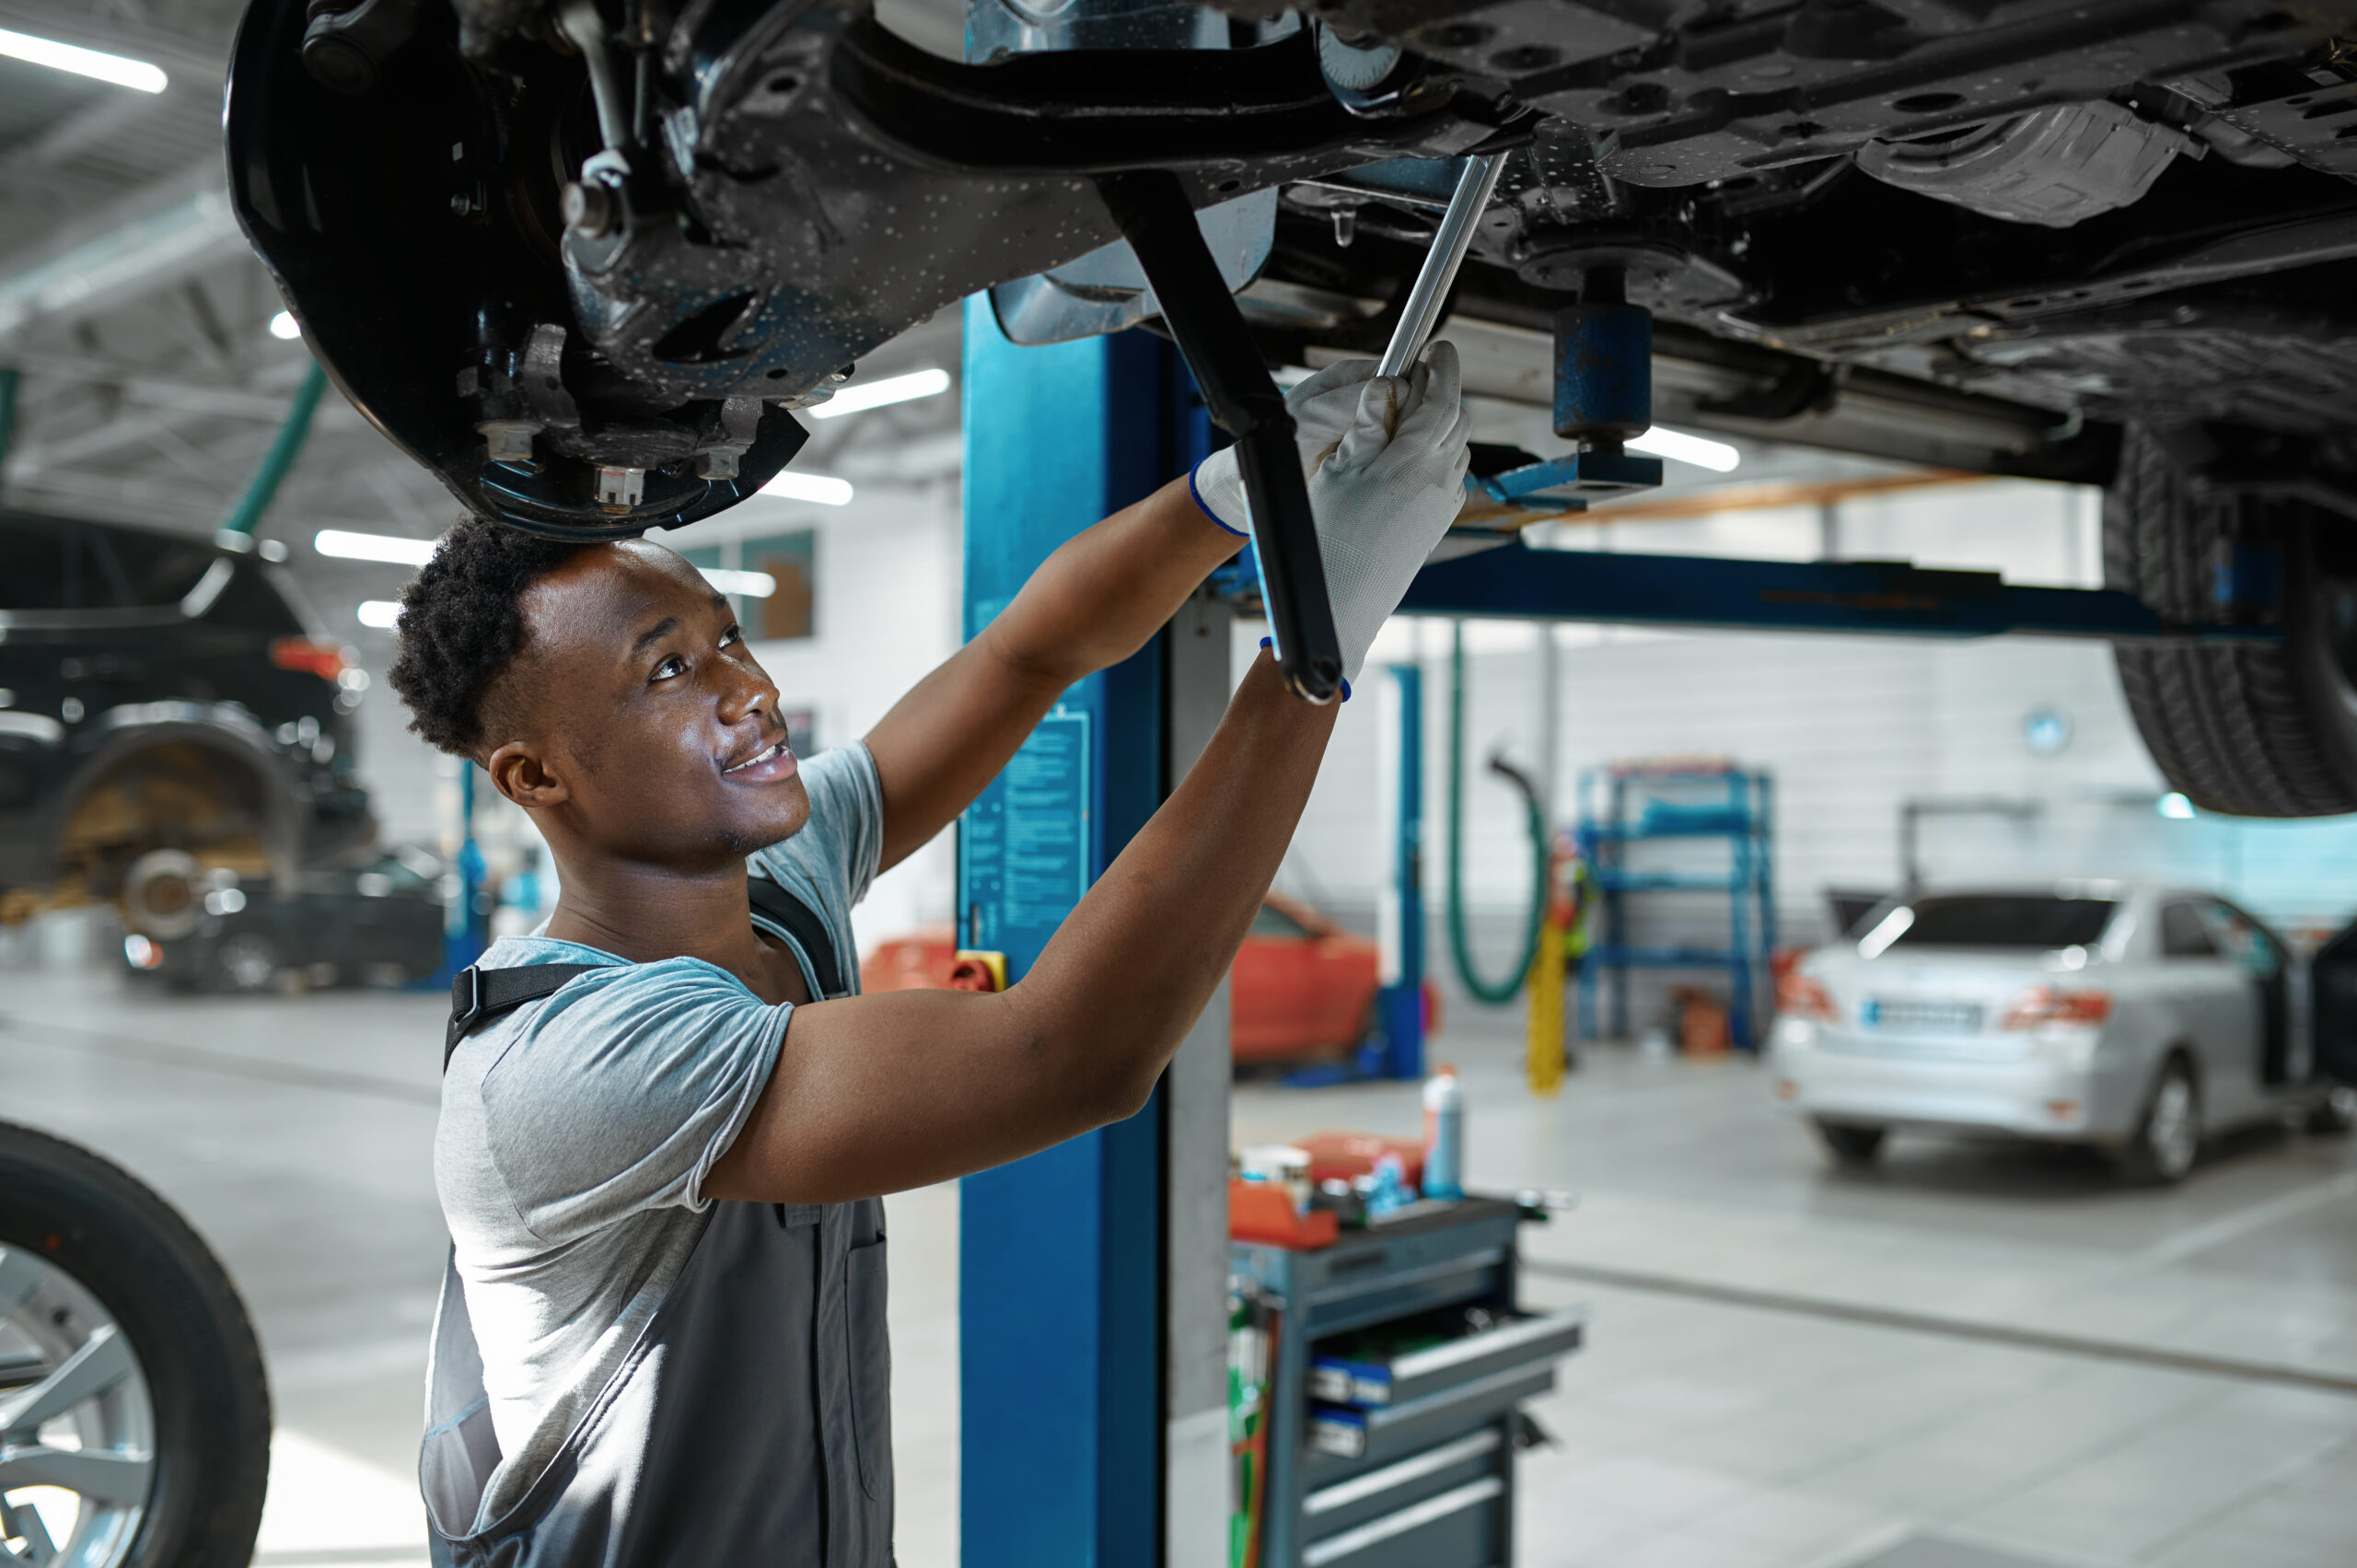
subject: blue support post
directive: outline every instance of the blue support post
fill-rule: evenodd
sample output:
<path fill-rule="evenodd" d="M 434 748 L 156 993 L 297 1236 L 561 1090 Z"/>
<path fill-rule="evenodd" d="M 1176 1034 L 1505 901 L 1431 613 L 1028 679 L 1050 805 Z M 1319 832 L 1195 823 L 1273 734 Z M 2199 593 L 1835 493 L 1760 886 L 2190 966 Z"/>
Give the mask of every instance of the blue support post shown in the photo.
<path fill-rule="evenodd" d="M 1392 824 L 1389 875 L 1377 901 L 1378 985 L 1372 1034 L 1347 1062 L 1314 1063 L 1288 1073 L 1283 1080 L 1288 1087 L 1313 1088 L 1377 1078 L 1417 1080 L 1423 1076 L 1424 1041 L 1422 987 L 1425 970 L 1425 912 L 1422 891 L 1422 669 L 1415 665 L 1387 666 L 1389 679 L 1380 688 L 1377 750 L 1394 759 L 1394 770 L 1379 776 L 1377 815 Z"/>
<path fill-rule="evenodd" d="M 1146 1568 L 1161 1538 L 1163 1099 L 1161 1090 L 1140 1115 L 961 1183 L 962 1562 L 970 1568 Z M 1177 472 L 1183 437 L 1172 394 L 1183 382 L 1165 344 L 1138 331 L 1036 349 L 1013 346 L 980 298 L 968 302 L 965 322 L 965 635 L 978 633 L 1059 544 Z M 1011 981 L 1029 969 L 1062 919 L 1155 807 L 1162 791 L 1161 651 L 1157 642 L 1124 664 L 1075 684 L 963 819 L 958 840 L 958 936 L 963 947 L 1004 952 Z"/>
<path fill-rule="evenodd" d="M 474 763 L 461 760 L 458 765 L 459 850 L 450 868 L 457 880 L 457 894 L 445 912 L 445 958 L 443 967 L 429 981 L 432 989 L 444 989 L 458 973 L 474 963 L 488 947 L 488 916 L 482 908 L 482 892 L 488 879 L 488 861 L 475 834 L 476 769 Z"/>
<path fill-rule="evenodd" d="M 1379 972 L 1383 1055 L 1376 1074 L 1397 1079 L 1419 1079 L 1423 1074 L 1424 1024 L 1422 996 L 1426 924 L 1422 888 L 1423 758 L 1421 668 L 1411 663 L 1389 666 L 1383 727 L 1394 732 L 1393 847 L 1391 883 L 1379 906 Z"/>

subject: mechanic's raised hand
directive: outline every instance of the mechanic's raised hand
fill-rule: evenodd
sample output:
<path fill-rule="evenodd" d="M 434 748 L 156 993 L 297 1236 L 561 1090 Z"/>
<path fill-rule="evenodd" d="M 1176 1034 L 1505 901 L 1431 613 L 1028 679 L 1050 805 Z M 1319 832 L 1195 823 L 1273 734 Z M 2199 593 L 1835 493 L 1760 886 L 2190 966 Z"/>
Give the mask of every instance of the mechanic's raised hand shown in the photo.
<path fill-rule="evenodd" d="M 1353 359 L 1330 365 L 1300 383 L 1286 395 L 1286 409 L 1295 422 L 1295 442 L 1305 476 L 1313 474 L 1332 453 L 1356 413 L 1360 392 L 1377 366 L 1375 360 Z M 1232 445 L 1210 455 L 1196 470 L 1191 480 L 1195 498 L 1208 516 L 1233 533 L 1248 534 L 1248 507 L 1236 449 Z"/>
<path fill-rule="evenodd" d="M 1460 365 L 1454 345 L 1440 341 L 1407 377 L 1368 377 L 1361 388 L 1357 406 L 1332 455 L 1309 478 L 1309 494 L 1347 681 L 1355 683 L 1374 638 L 1465 503 L 1470 426 L 1462 406 Z"/>

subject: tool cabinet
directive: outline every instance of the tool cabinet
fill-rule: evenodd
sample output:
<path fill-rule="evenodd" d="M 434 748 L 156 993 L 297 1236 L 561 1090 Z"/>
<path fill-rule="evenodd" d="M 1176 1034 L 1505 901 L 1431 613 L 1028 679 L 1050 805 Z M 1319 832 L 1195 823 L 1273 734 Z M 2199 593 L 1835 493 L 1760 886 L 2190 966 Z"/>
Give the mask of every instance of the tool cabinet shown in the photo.
<path fill-rule="evenodd" d="M 1505 1568 L 1513 1562 L 1514 1462 L 1525 1428 L 1520 1403 L 1554 1387 L 1554 1364 L 1582 1342 L 1584 1310 L 1527 1314 L 1517 1307 L 1517 1231 L 1525 1214 L 1513 1202 L 1478 1197 L 1449 1204 L 1420 1204 L 1314 1252 L 1241 1243 L 1233 1249 L 1238 1283 L 1268 1314 L 1272 1347 L 1265 1385 L 1260 1568 Z"/>

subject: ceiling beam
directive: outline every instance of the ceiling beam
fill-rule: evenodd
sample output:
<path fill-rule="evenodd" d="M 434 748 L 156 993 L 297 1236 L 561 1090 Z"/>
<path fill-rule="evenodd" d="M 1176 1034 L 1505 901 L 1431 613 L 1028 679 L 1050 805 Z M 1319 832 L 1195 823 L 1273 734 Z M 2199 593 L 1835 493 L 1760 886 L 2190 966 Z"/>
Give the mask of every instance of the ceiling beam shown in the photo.
<path fill-rule="evenodd" d="M 232 211 L 224 171 L 217 158 L 208 160 L 122 198 L 84 224 L 75 225 L 48 242 L 0 257 L 0 343 L 4 345 L 38 323 L 68 323 L 108 310 L 232 258 L 251 255 Z"/>
<path fill-rule="evenodd" d="M 27 481 L 53 470 L 73 468 L 209 418 L 230 417 L 269 426 L 284 421 L 290 406 L 286 398 L 224 390 L 203 391 L 177 386 L 124 384 L 125 403 L 140 412 L 126 412 L 75 434 L 21 443 L 8 458 L 8 477 Z M 315 428 L 326 434 L 356 434 L 370 428 L 340 399 L 320 408 Z"/>
<path fill-rule="evenodd" d="M 151 366 L 119 359 L 44 350 L 20 349 L 6 351 L 6 362 L 38 378 L 155 391 L 159 401 L 168 398 L 224 398 L 226 407 L 249 406 L 242 400 L 275 396 L 281 412 L 308 366 L 307 357 L 290 348 L 284 355 L 260 366 L 242 380 L 198 379 L 155 371 Z"/>

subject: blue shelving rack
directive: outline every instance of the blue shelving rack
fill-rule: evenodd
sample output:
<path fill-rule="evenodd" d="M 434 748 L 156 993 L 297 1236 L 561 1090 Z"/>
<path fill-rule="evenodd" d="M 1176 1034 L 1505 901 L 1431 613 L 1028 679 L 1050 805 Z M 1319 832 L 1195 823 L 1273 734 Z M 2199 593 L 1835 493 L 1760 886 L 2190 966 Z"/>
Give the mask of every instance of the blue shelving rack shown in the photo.
<path fill-rule="evenodd" d="M 1599 938 L 1589 947 L 1579 971 L 1579 1023 L 1583 1039 L 1596 1039 L 1596 991 L 1606 991 L 1609 1039 L 1628 1038 L 1628 974 L 1631 969 L 1720 970 L 1727 973 L 1730 1033 L 1736 1048 L 1751 1051 L 1759 1046 L 1755 989 L 1768 970 L 1775 937 L 1772 884 L 1772 776 L 1764 771 L 1675 765 L 1621 764 L 1580 774 L 1577 841 L 1603 900 Z M 1716 895 L 1726 902 L 1726 947 L 1636 946 L 1630 939 L 1630 899 L 1639 895 Z M 1630 863 L 1631 845 L 1662 840 L 1722 840 L 1728 849 L 1724 867 L 1707 871 L 1650 869 Z"/>

